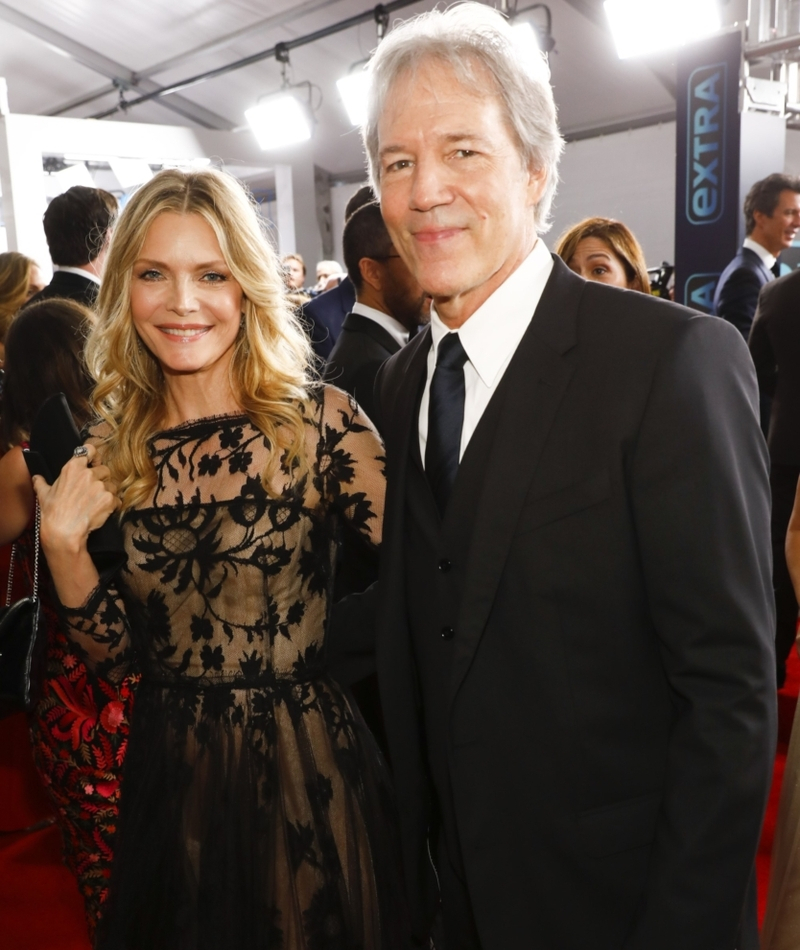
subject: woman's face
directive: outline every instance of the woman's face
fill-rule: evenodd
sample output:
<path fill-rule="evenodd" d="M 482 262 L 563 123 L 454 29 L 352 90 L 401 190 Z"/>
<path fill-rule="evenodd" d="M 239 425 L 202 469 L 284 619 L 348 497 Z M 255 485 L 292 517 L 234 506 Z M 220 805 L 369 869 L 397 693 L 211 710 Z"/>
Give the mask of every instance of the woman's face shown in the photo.
<path fill-rule="evenodd" d="M 131 285 L 131 314 L 137 333 L 159 363 L 167 379 L 194 374 L 227 374 L 240 326 L 244 293 L 227 266 L 214 231 L 200 215 L 165 212 L 158 216 L 151 225 L 133 269 Z"/>
<path fill-rule="evenodd" d="M 586 279 L 605 283 L 625 289 L 638 289 L 633 281 L 629 283 L 623 262 L 603 239 L 595 237 L 586 237 L 579 242 L 573 255 L 567 262 L 568 267 L 576 273 Z"/>
<path fill-rule="evenodd" d="M 31 267 L 27 291 L 26 300 L 30 300 L 34 295 L 44 289 L 45 285 L 39 266 L 34 263 Z"/>

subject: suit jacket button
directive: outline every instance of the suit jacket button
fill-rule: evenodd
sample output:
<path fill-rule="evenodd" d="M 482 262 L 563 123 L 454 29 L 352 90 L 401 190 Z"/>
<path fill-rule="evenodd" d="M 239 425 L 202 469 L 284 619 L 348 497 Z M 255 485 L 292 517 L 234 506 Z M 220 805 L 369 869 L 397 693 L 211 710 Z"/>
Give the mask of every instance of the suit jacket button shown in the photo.
<path fill-rule="evenodd" d="M 439 571 L 443 573 L 447 573 L 452 567 L 452 562 L 448 559 L 444 558 L 439 561 L 438 567 Z"/>
<path fill-rule="evenodd" d="M 444 626 L 441 631 L 441 635 L 444 640 L 449 640 L 453 638 L 455 631 L 453 627 L 448 626 Z"/>

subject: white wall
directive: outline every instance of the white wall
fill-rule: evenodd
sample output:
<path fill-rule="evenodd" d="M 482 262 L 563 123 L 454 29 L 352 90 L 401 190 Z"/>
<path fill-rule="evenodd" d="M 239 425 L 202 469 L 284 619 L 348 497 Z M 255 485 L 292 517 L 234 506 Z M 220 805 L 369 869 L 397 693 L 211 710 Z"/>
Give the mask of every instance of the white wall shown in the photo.
<path fill-rule="evenodd" d="M 673 122 L 574 142 L 567 144 L 560 166 L 561 179 L 553 209 L 553 225 L 545 241 L 552 249 L 563 231 L 584 218 L 597 215 L 619 219 L 631 228 L 643 247 L 648 266 L 658 266 L 664 261 L 674 262 L 675 171 L 676 124 Z"/>

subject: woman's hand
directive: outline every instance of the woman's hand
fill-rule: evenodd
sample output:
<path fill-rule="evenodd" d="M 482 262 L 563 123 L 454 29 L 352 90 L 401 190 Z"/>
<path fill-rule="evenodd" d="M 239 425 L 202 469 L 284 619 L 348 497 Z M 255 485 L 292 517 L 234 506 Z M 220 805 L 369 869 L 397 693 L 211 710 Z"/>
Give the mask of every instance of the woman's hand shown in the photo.
<path fill-rule="evenodd" d="M 74 555 L 85 549 L 89 533 L 102 525 L 119 506 L 116 486 L 111 482 L 109 469 L 101 464 L 94 465 L 98 449 L 87 443 L 85 455 L 74 457 L 65 464 L 53 485 L 49 486 L 41 476 L 34 476 L 33 485 L 41 510 L 41 542 L 47 556 Z"/>
<path fill-rule="evenodd" d="M 93 466 L 97 453 L 96 447 L 86 444 L 86 455 L 74 457 L 65 464 L 53 485 L 49 486 L 41 476 L 34 476 L 33 485 L 41 510 L 40 533 L 41 543 L 58 596 L 66 608 L 77 608 L 83 605 L 99 582 L 98 573 L 87 550 L 88 533 L 102 525 L 119 506 L 116 486 L 110 481 L 108 468 L 100 464 Z"/>

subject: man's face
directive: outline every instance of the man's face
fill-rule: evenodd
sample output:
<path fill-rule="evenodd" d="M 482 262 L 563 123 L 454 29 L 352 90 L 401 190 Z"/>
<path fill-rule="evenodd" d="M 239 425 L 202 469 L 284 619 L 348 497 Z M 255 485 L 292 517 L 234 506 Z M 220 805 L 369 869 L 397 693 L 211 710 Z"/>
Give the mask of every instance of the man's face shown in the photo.
<path fill-rule="evenodd" d="M 301 289 L 305 281 L 305 272 L 303 267 L 297 259 L 293 258 L 289 258 L 284 263 L 284 268 L 287 276 L 286 281 L 290 289 Z"/>
<path fill-rule="evenodd" d="M 535 244 L 534 207 L 545 186 L 544 172 L 527 169 L 507 124 L 501 99 L 491 92 L 493 80 L 486 72 L 483 95 L 463 85 L 448 66 L 432 59 L 421 64 L 414 74 L 401 75 L 393 86 L 378 127 L 382 213 L 396 248 L 424 290 L 433 297 L 439 314 L 450 327 L 460 326 L 521 263 Z"/>
<path fill-rule="evenodd" d="M 756 224 L 751 237 L 776 256 L 784 249 L 791 245 L 800 226 L 800 194 L 788 189 L 781 192 L 779 198 L 777 206 L 771 216 L 758 211 L 754 212 Z"/>
<path fill-rule="evenodd" d="M 389 313 L 410 331 L 430 321 L 431 297 L 424 291 L 417 280 L 393 247 L 390 254 L 379 262 L 382 272 L 382 296 Z"/>

